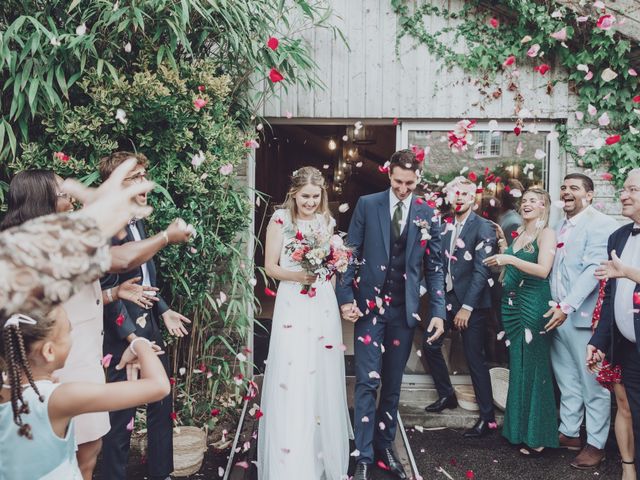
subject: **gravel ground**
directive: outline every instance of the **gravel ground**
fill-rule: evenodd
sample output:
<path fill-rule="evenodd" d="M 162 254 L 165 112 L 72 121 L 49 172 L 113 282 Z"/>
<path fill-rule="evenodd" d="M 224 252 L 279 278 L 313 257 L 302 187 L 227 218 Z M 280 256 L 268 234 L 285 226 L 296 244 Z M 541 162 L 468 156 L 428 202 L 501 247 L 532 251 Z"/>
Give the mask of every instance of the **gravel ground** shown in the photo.
<path fill-rule="evenodd" d="M 462 431 L 448 429 L 420 432 L 410 429 L 408 435 L 420 474 L 426 480 L 444 480 L 448 478 L 445 473 L 436 471 L 441 466 L 454 480 L 471 478 L 480 480 L 489 479 L 495 480 L 510 479 L 526 480 L 555 479 L 567 480 L 580 479 L 596 479 L 619 480 L 621 476 L 620 458 L 615 444 L 611 442 L 607 447 L 607 459 L 597 470 L 585 471 L 576 470 L 569 465 L 577 453 L 558 449 L 549 450 L 540 458 L 525 458 L 519 454 L 517 449 L 508 442 L 497 432 L 481 439 L 468 440 L 462 437 Z"/>

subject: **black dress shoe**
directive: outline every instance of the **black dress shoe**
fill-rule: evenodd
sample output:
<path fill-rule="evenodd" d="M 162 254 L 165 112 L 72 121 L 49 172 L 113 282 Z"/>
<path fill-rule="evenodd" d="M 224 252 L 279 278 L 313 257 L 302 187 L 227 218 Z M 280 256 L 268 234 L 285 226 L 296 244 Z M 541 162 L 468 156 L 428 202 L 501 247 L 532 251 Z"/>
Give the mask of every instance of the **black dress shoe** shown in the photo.
<path fill-rule="evenodd" d="M 436 401 L 424 408 L 426 412 L 435 413 L 443 411 L 445 409 L 453 409 L 457 408 L 458 404 L 455 393 L 448 396 L 441 397 Z"/>
<path fill-rule="evenodd" d="M 391 448 L 387 448 L 376 452 L 376 463 L 378 467 L 390 473 L 403 480 L 408 478 L 406 474 L 402 465 L 395 455 Z"/>
<path fill-rule="evenodd" d="M 479 419 L 478 420 L 473 427 L 465 431 L 463 435 L 466 438 L 479 438 L 484 436 L 493 430 L 489 427 L 489 422 Z"/>
<path fill-rule="evenodd" d="M 371 465 L 364 463 L 358 463 L 352 480 L 371 480 Z"/>

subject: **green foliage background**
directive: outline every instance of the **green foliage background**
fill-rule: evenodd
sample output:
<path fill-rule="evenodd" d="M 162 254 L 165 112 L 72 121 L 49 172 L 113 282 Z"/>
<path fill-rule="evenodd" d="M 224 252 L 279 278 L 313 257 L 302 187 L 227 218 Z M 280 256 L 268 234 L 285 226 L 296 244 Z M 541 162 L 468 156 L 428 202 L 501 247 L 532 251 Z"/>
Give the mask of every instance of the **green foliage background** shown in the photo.
<path fill-rule="evenodd" d="M 315 0 L 53 0 L 3 0 L 0 5 L 0 191 L 4 192 L 13 172 L 36 167 L 52 169 L 64 177 L 79 177 L 89 184 L 97 182 L 96 164 L 102 156 L 119 149 L 142 152 L 150 159 L 149 174 L 158 185 L 150 200 L 155 209 L 147 223 L 150 234 L 157 232 L 179 216 L 195 226 L 198 234 L 191 244 L 166 248 L 158 256 L 162 292 L 174 308 L 194 320 L 190 336 L 170 346 L 176 385 L 178 423 L 214 426 L 220 417 L 211 415 L 211 409 L 235 410 L 247 387 L 246 379 L 251 367 L 242 355 L 252 320 L 254 267 L 251 252 L 247 252 L 252 194 L 241 181 L 251 149 L 245 142 L 254 138 L 253 113 L 266 97 L 277 93 L 267 76 L 270 69 L 277 68 L 286 79 L 279 85 L 320 87 L 308 49 L 299 37 L 306 28 L 329 27 L 330 9 Z M 268 49 L 265 43 L 272 35 L 281 41 L 277 50 Z M 201 153 L 205 161 L 196 167 L 191 160 Z M 234 169 L 231 175 L 220 173 L 223 166 Z M 206 101 L 204 108 L 195 107 L 195 99 Z"/>

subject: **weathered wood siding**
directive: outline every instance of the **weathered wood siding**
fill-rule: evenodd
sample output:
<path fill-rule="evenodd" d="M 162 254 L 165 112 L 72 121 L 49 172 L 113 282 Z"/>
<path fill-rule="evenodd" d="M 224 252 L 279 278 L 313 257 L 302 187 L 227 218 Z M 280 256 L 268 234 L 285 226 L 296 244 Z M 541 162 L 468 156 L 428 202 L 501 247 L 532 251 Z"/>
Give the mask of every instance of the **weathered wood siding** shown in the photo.
<path fill-rule="evenodd" d="M 311 44 L 320 75 L 327 87 L 323 90 L 306 91 L 303 87 L 291 88 L 263 107 L 262 114 L 269 118 L 282 118 L 289 112 L 296 118 L 338 119 L 342 118 L 359 119 L 392 118 L 411 119 L 510 118 L 514 116 L 513 93 L 507 91 L 505 78 L 498 78 L 491 91 L 501 86 L 504 95 L 498 100 L 488 101 L 470 81 L 474 80 L 458 68 L 448 69 L 422 45 L 418 46 L 408 37 L 404 37 L 399 44 L 400 56 L 396 55 L 397 17 L 392 11 L 390 0 L 329 0 L 335 11 L 334 23 L 341 28 L 348 40 L 349 48 L 338 38 L 334 38 L 329 31 L 320 29 L 307 32 L 304 37 Z M 520 84 L 526 107 L 538 118 L 545 119 L 567 118 L 569 94 L 566 82 L 558 81 L 551 95 L 546 94 L 547 81 L 562 78 L 562 71 L 557 67 L 543 77 L 532 69 L 532 63 L 520 67 Z M 444 19 L 435 16 L 426 20 L 429 31 L 439 31 L 448 24 Z M 432 3 L 452 9 L 460 8 L 463 0 L 433 0 Z"/>

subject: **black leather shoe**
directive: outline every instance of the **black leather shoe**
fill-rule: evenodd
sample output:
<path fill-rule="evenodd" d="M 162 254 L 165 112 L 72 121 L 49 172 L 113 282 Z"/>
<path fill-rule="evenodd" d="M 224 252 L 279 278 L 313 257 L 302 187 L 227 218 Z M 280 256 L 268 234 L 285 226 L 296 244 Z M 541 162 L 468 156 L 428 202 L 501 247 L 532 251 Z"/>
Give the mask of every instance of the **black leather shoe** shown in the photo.
<path fill-rule="evenodd" d="M 445 409 L 453 409 L 457 408 L 458 404 L 456 395 L 454 394 L 448 396 L 442 397 L 433 403 L 424 408 L 426 412 L 435 413 L 441 412 Z"/>
<path fill-rule="evenodd" d="M 364 463 L 358 463 L 352 480 L 371 480 L 371 465 Z"/>
<path fill-rule="evenodd" d="M 376 452 L 376 463 L 378 467 L 394 475 L 398 478 L 403 480 L 408 478 L 406 474 L 402 465 L 395 455 L 391 448 L 387 448 Z"/>
<path fill-rule="evenodd" d="M 463 435 L 466 438 L 479 438 L 485 436 L 493 430 L 489 426 L 489 422 L 488 422 L 479 418 L 473 427 L 465 431 Z"/>

